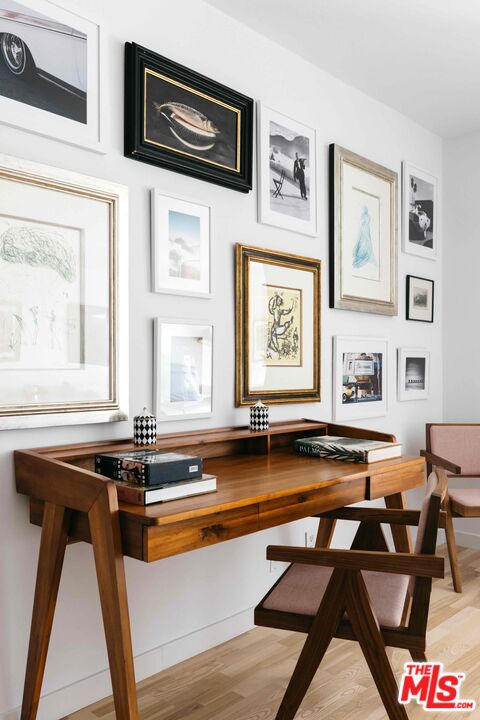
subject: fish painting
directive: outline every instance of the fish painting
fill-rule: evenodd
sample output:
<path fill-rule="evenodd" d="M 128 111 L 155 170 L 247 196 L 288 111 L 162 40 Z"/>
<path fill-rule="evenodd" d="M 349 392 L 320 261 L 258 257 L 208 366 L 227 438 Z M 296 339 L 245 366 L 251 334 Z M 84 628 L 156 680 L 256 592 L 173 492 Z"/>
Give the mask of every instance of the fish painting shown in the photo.
<path fill-rule="evenodd" d="M 171 133 L 184 145 L 195 150 L 207 151 L 214 147 L 220 133 L 220 131 L 212 121 L 199 111 L 185 104 L 172 101 L 161 103 L 153 103 L 154 107 L 158 114 L 164 117 L 169 124 Z"/>

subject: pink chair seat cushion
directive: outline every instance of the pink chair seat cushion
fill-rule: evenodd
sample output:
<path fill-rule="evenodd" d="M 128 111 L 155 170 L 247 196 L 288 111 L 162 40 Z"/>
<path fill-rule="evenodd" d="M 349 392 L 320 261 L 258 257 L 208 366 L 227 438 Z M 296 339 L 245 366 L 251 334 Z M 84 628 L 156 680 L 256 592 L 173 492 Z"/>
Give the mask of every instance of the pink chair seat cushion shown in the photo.
<path fill-rule="evenodd" d="M 326 567 L 294 563 L 288 570 L 281 580 L 274 588 L 262 605 L 265 609 L 311 616 L 314 616 L 317 612 L 333 570 Z M 409 580 L 409 576 L 369 571 L 361 571 L 372 603 L 374 611 L 380 625 L 387 627 L 396 627 L 400 626 Z"/>
<path fill-rule="evenodd" d="M 475 516 L 480 515 L 480 488 L 461 489 L 451 488 L 449 492 L 450 503 L 453 511 L 461 515 Z"/>

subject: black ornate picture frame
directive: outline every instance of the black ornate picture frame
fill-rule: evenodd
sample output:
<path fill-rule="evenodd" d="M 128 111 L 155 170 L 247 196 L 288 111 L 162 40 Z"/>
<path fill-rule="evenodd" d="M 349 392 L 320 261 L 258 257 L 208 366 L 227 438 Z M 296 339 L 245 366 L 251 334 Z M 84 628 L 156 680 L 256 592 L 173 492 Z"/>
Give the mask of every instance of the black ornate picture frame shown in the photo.
<path fill-rule="evenodd" d="M 243 192 L 248 192 L 252 186 L 253 100 L 229 88 L 134 43 L 125 43 L 125 155 L 146 162 Z"/>

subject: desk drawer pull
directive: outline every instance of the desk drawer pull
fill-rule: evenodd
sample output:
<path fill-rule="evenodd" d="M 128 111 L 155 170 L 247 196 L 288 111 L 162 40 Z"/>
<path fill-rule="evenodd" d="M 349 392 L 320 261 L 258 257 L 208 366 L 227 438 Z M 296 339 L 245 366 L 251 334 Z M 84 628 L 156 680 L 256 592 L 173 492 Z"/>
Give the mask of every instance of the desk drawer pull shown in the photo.
<path fill-rule="evenodd" d="M 215 524 L 210 526 L 202 528 L 201 534 L 202 536 L 202 540 L 208 539 L 210 536 L 220 537 L 223 532 L 224 532 L 224 528 L 222 524 Z"/>

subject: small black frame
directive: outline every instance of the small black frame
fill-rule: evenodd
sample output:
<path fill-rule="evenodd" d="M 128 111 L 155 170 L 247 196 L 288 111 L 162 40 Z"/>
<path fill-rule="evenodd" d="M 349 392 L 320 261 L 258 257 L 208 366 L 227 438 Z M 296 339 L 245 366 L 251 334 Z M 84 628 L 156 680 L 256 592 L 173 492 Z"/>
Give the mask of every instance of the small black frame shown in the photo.
<path fill-rule="evenodd" d="M 192 70 L 134 43 L 125 43 L 125 119 L 124 154 L 129 157 L 218 184 L 242 192 L 247 192 L 252 189 L 253 115 L 253 100 Z M 177 148 L 147 138 L 147 101 L 146 95 L 147 80 L 154 76 L 157 83 L 171 83 L 174 92 L 188 96 L 195 94 L 203 106 L 212 102 L 212 108 L 227 115 L 230 111 L 237 115 L 228 141 L 234 139 L 233 152 L 235 168 L 201 156 L 204 149 L 190 145 L 174 133 L 176 116 L 174 111 L 170 114 L 171 135 L 164 131 L 164 137 L 169 139 Z M 163 107 L 175 105 L 166 97 Z M 176 127 L 185 134 L 185 124 Z M 162 123 L 166 116 L 163 112 Z M 208 119 L 203 112 L 204 120 Z"/>
<path fill-rule="evenodd" d="M 407 275 L 406 278 L 406 319 L 411 321 L 433 323 L 434 321 L 434 312 L 435 290 L 434 286 L 435 284 L 434 280 L 417 276 Z M 411 283 L 411 279 L 421 280 L 425 282 L 431 283 L 432 291 L 431 319 L 425 320 L 419 318 L 411 317 L 410 314 L 410 301 Z"/>

